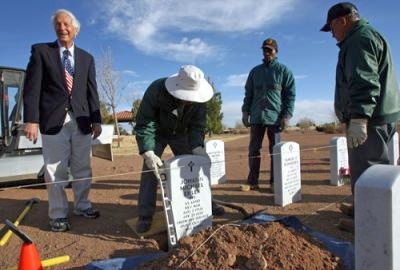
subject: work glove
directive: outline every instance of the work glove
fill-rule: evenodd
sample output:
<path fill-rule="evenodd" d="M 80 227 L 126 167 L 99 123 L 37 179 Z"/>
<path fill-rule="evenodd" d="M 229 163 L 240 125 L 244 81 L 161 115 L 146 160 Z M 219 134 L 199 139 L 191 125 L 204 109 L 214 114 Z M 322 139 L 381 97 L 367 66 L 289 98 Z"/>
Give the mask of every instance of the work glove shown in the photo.
<path fill-rule="evenodd" d="M 143 153 L 142 156 L 147 167 L 151 170 L 152 170 L 157 179 L 160 179 L 160 167 L 163 166 L 163 163 L 159 157 L 151 150 L 150 150 Z"/>
<path fill-rule="evenodd" d="M 280 131 L 282 132 L 288 127 L 289 123 L 289 118 L 285 117 L 283 117 L 282 119 L 281 117 L 280 124 Z"/>
<path fill-rule="evenodd" d="M 348 147 L 351 148 L 355 148 L 362 145 L 367 139 L 367 119 L 351 119 L 347 129 L 347 139 Z"/>
<path fill-rule="evenodd" d="M 247 112 L 242 112 L 242 122 L 245 127 L 250 127 L 249 118 L 249 113 Z"/>
<path fill-rule="evenodd" d="M 197 146 L 199 147 L 195 147 L 192 151 L 192 154 L 195 155 L 203 156 L 208 158 L 209 157 L 203 146 Z"/>

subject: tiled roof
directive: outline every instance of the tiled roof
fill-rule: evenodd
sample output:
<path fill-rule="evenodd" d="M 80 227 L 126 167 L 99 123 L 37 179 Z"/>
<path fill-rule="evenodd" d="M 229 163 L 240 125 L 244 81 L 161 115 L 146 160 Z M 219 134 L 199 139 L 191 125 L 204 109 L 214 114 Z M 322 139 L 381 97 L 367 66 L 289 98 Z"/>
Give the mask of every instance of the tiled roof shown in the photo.
<path fill-rule="evenodd" d="M 118 122 L 133 122 L 133 115 L 131 111 L 120 111 L 122 112 L 117 112 L 116 114 Z"/>

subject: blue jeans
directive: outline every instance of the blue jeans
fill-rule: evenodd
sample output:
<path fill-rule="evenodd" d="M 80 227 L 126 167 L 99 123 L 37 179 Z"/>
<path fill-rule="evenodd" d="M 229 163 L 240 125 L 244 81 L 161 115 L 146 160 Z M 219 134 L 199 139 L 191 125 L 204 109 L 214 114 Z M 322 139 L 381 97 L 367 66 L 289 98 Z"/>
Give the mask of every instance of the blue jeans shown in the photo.
<path fill-rule="evenodd" d="M 275 125 L 252 124 L 250 132 L 251 132 L 250 136 L 249 153 L 249 173 L 247 179 L 247 183 L 251 185 L 258 184 L 259 180 L 260 164 L 260 150 L 262 147 L 263 140 L 265 135 L 266 130 L 269 142 L 269 154 L 273 154 L 273 147 L 275 143 L 275 136 L 276 132 L 279 132 L 279 126 Z M 270 184 L 274 183 L 273 159 L 270 155 Z"/>

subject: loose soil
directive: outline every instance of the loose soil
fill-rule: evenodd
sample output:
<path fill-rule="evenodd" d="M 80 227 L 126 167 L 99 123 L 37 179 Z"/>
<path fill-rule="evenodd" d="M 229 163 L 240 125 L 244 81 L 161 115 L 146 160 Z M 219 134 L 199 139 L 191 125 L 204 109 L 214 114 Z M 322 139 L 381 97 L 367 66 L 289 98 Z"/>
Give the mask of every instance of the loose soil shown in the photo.
<path fill-rule="evenodd" d="M 92 261 L 118 257 L 125 257 L 159 251 L 165 244 L 165 234 L 147 238 L 137 238 L 125 221 L 137 216 L 137 204 L 140 173 L 142 161 L 134 146 L 120 155 L 116 155 L 113 162 L 94 158 L 92 162 L 94 177 L 90 197 L 93 204 L 101 213 L 100 219 L 90 220 L 70 215 L 71 230 L 63 233 L 56 233 L 49 230 L 47 211 L 47 193 L 45 188 L 23 188 L 0 191 L 0 229 L 4 224 L 5 218 L 14 221 L 23 210 L 26 201 L 33 197 L 37 197 L 41 200 L 32 209 L 19 226 L 34 242 L 43 260 L 69 254 L 71 259 L 68 263 L 57 266 L 50 269 L 82 269 Z M 301 156 L 302 200 L 298 202 L 282 207 L 274 205 L 274 198 L 268 183 L 269 169 L 268 142 L 264 142 L 260 179 L 261 190 L 245 192 L 240 190 L 240 185 L 245 183 L 248 171 L 247 162 L 248 136 L 225 138 L 226 170 L 226 182 L 213 188 L 213 198 L 241 206 L 249 213 L 261 212 L 278 217 L 294 215 L 310 228 L 341 240 L 353 242 L 354 237 L 351 233 L 340 231 L 336 226 L 340 217 L 344 217 L 339 210 L 340 203 L 351 200 L 351 191 L 348 185 L 339 187 L 329 185 L 330 172 L 329 163 L 330 141 L 333 135 L 311 132 L 309 133 L 284 133 L 281 139 L 285 141 L 294 141 L 300 144 Z M 250 260 L 256 263 L 265 260 L 267 264 L 267 269 L 303 269 L 336 269 L 340 269 L 340 262 L 331 254 L 319 248 L 319 244 L 308 241 L 307 237 L 299 235 L 275 223 L 271 225 L 255 225 L 239 228 L 230 226 L 226 226 L 218 231 L 198 252 L 182 265 L 186 269 L 252 269 L 245 265 Z M 0 248 L 0 269 L 6 269 L 17 265 L 22 241 L 13 235 L 8 243 Z M 211 228 L 191 238 L 184 239 L 181 249 L 174 250 L 169 261 L 171 268 L 178 264 L 211 233 Z M 239 221 L 243 216 L 234 209 L 225 208 L 227 214 L 213 221 L 215 231 L 220 225 Z M 71 209 L 73 209 L 73 198 L 71 189 L 67 189 Z M 162 203 L 159 199 L 157 203 L 158 210 L 162 210 Z M 167 159 L 172 156 L 168 151 L 162 158 Z M 233 248 L 228 246 L 229 241 L 236 241 Z M 208 264 L 204 260 L 206 256 L 211 256 Z"/>
<path fill-rule="evenodd" d="M 293 231 L 276 222 L 263 224 L 243 225 L 239 227 L 232 225 L 219 225 L 212 229 L 208 229 L 189 237 L 182 238 L 179 242 L 179 247 L 173 250 L 165 257 L 157 261 L 145 263 L 137 270 L 197 269 L 201 270 L 216 269 L 222 270 L 235 269 L 255 269 L 259 270 L 266 269 L 274 270 L 291 269 L 322 269 L 326 270 L 335 269 L 344 269 L 341 264 L 340 259 L 322 248 L 318 243 L 304 235 L 300 235 Z"/>

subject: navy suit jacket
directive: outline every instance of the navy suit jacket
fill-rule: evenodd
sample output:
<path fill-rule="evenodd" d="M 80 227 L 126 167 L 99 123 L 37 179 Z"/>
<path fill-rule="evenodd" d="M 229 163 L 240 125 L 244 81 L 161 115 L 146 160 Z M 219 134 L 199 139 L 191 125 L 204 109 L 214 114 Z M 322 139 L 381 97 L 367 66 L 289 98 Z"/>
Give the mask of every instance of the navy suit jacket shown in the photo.
<path fill-rule="evenodd" d="M 91 133 L 92 129 L 92 124 L 101 122 L 99 99 L 97 90 L 95 64 L 92 56 L 85 51 L 75 46 L 74 51 L 75 72 L 71 98 L 68 93 L 64 73 L 64 67 L 61 60 L 58 44 L 57 42 L 32 45 L 31 56 L 28 64 L 24 86 L 24 123 L 39 123 L 40 133 L 50 135 L 58 133 L 62 127 L 68 110 L 72 108 L 73 114 L 77 121 L 78 126 L 82 133 L 87 134 Z"/>

